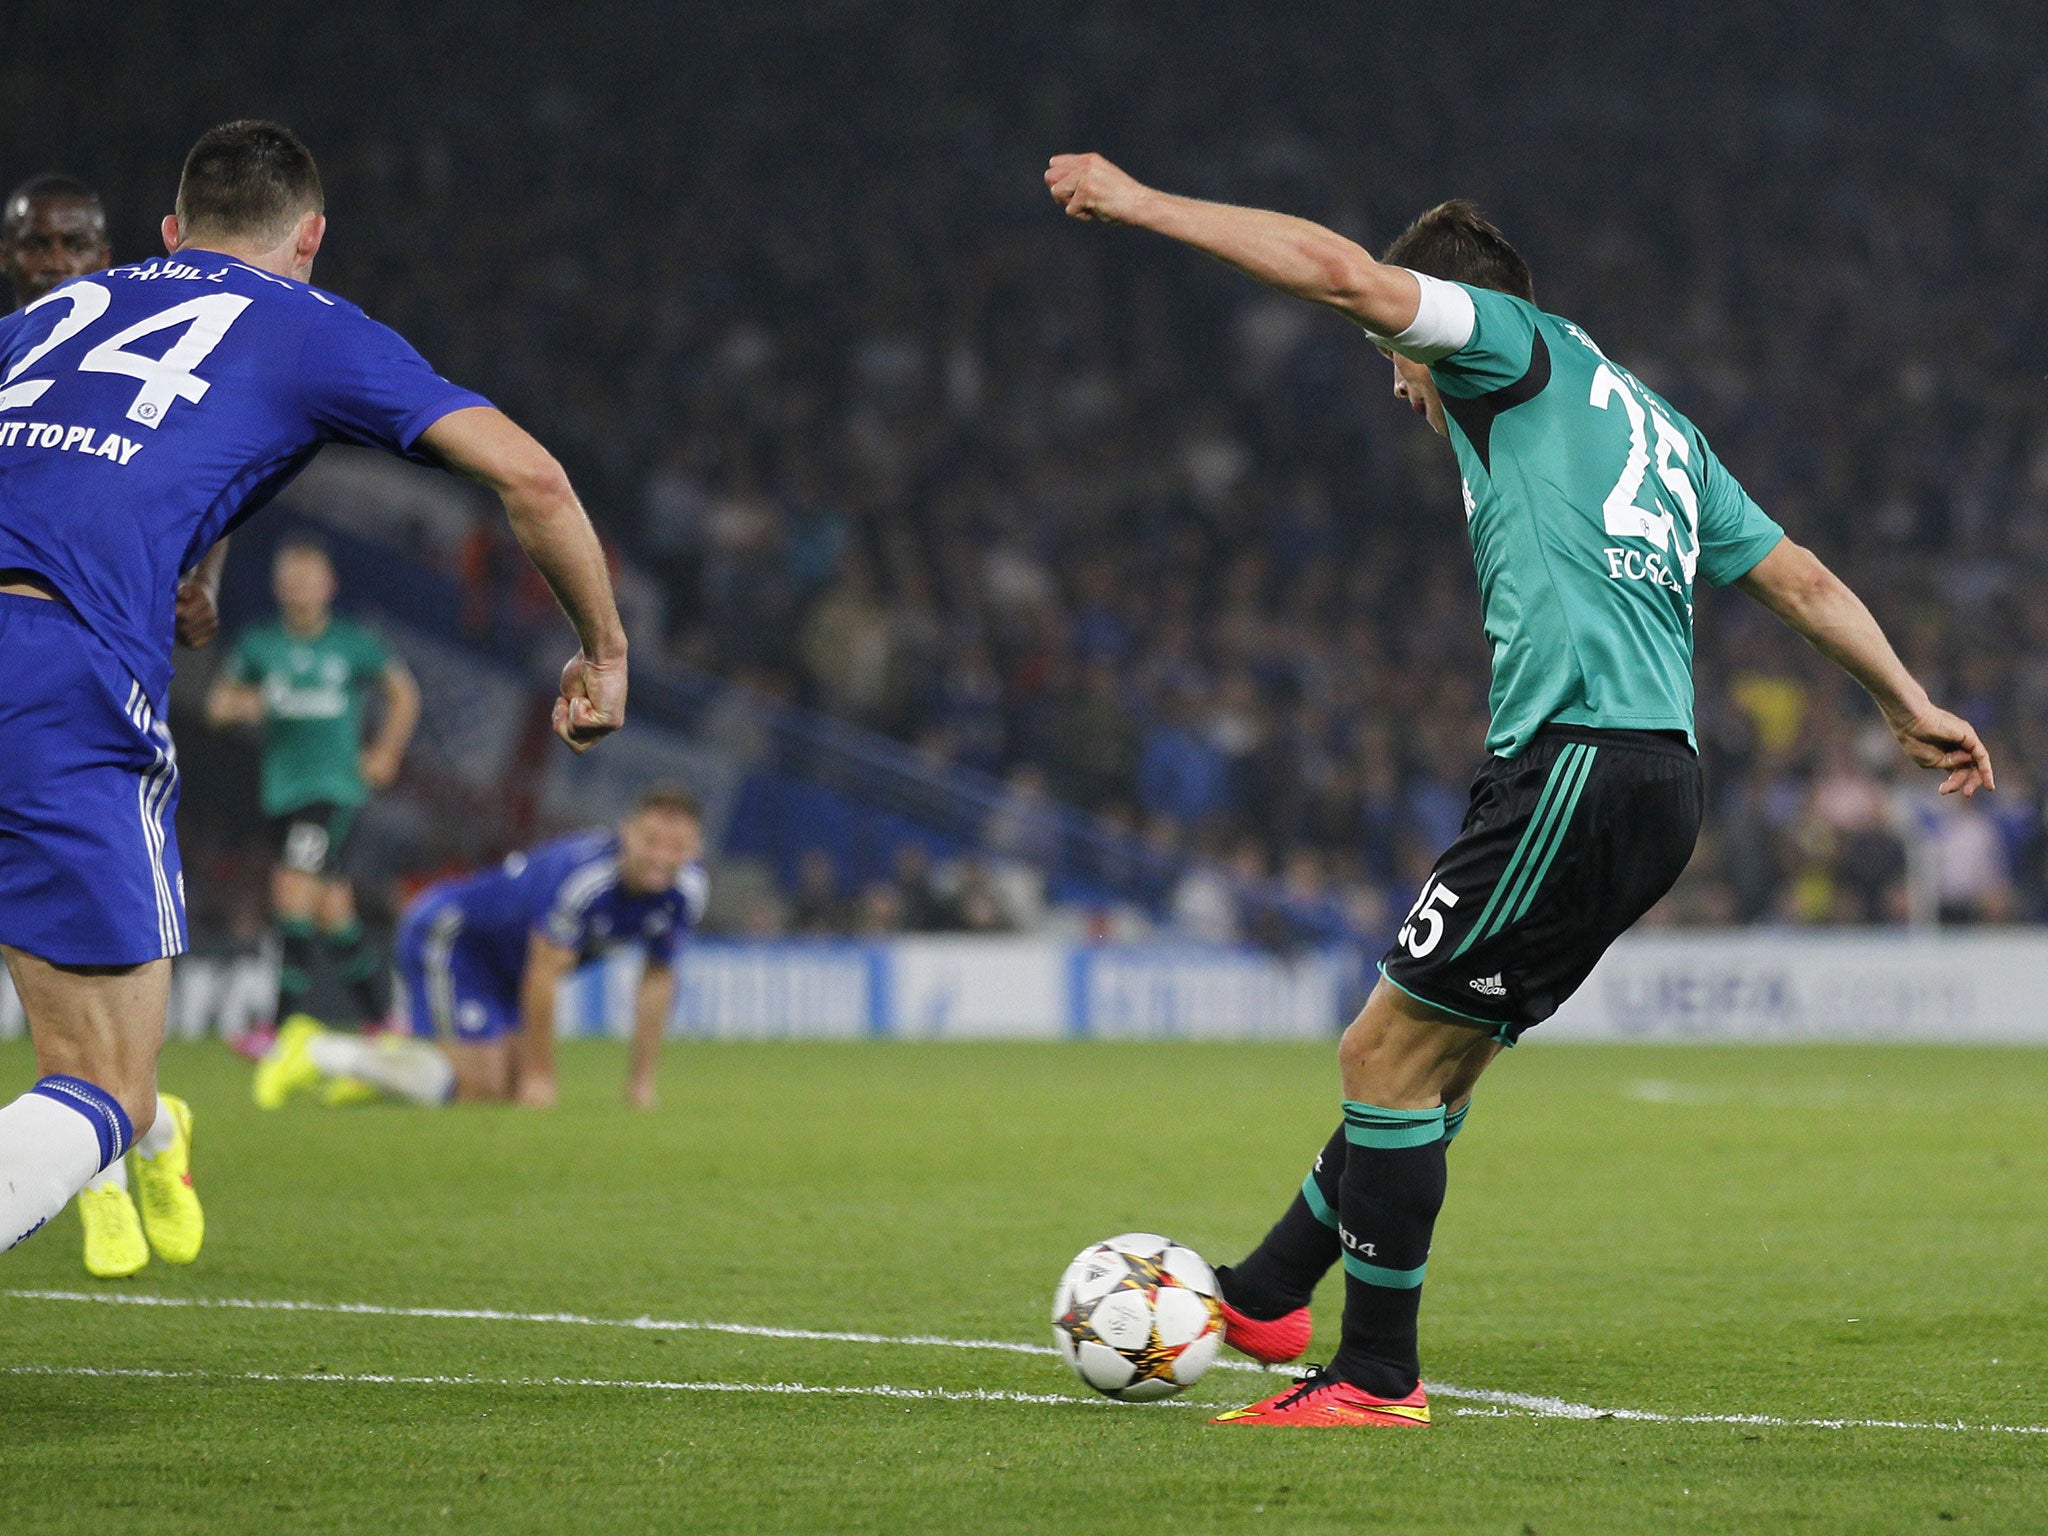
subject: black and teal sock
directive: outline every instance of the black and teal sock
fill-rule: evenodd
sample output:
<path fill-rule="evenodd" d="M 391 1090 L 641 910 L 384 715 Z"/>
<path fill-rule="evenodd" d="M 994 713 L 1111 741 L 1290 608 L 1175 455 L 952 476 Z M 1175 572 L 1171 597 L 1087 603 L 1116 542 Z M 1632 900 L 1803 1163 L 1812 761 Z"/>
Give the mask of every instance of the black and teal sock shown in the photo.
<path fill-rule="evenodd" d="M 281 918 L 274 923 L 280 944 L 280 963 L 275 1018 L 280 1023 L 295 1013 L 303 1011 L 313 983 L 313 966 L 318 938 L 316 927 L 309 919 Z"/>
<path fill-rule="evenodd" d="M 1445 1110 L 1389 1110 L 1347 1100 L 1344 1104 L 1348 1144 L 1338 1202 L 1346 1291 L 1341 1345 L 1329 1368 L 1331 1374 L 1380 1397 L 1401 1397 L 1413 1390 L 1420 1376 L 1416 1321 L 1433 1228 L 1446 1191 Z"/>
<path fill-rule="evenodd" d="M 1289 1206 L 1255 1250 L 1237 1265 L 1218 1270 L 1224 1296 L 1234 1308 L 1257 1320 L 1273 1320 L 1309 1303 L 1315 1288 L 1339 1256 L 1337 1205 L 1347 1146 L 1345 1127 L 1340 1126 L 1318 1157 Z"/>
<path fill-rule="evenodd" d="M 362 1019 L 371 1022 L 382 1021 L 388 1010 L 384 966 L 375 946 L 368 941 L 361 923 L 356 921 L 341 929 L 329 930 L 323 935 L 334 971 L 348 987 Z"/>

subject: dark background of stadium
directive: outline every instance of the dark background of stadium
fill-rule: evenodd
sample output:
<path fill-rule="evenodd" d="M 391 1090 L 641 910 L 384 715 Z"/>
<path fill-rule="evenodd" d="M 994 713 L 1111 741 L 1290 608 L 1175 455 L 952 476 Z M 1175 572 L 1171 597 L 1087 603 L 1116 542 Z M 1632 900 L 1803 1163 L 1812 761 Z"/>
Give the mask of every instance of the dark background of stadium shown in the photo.
<path fill-rule="evenodd" d="M 1060 220 L 1037 179 L 1050 152 L 1096 148 L 1163 186 L 1314 215 L 1379 247 L 1418 209 L 1454 193 L 1479 198 L 1531 258 L 1543 304 L 1571 317 L 1697 421 L 1758 499 L 1864 592 L 1936 695 L 1977 721 L 2001 757 L 1992 803 L 1941 808 L 1898 771 L 1864 701 L 1737 597 L 1701 598 L 1701 723 L 1714 807 L 1700 857 L 1659 921 L 1899 921 L 1916 900 L 1953 922 L 2043 917 L 2041 774 L 2048 757 L 2048 615 L 2033 594 L 2048 554 L 2048 73 L 2030 4 L 1240 6 L 297 4 L 175 6 L 29 4 L 0 7 L 1 178 L 65 168 L 103 191 L 119 260 L 152 254 L 185 146 L 215 120 L 255 114 L 291 122 L 320 157 L 334 225 L 316 277 L 404 331 L 446 374 L 489 393 L 564 456 L 609 543 L 659 582 L 658 667 L 733 680 L 912 744 L 940 778 L 956 766 L 1052 793 L 1165 857 L 1328 908 L 1359 933 L 1383 931 L 1455 824 L 1483 734 L 1485 658 L 1449 455 L 1388 399 L 1386 366 L 1352 331 L 1159 241 Z M 840 868 L 829 900 L 787 891 L 746 926 L 920 925 L 918 879 Z M 188 837 L 228 875 L 251 780 L 186 720 Z M 484 557 L 453 574 L 494 612 L 508 566 Z"/>

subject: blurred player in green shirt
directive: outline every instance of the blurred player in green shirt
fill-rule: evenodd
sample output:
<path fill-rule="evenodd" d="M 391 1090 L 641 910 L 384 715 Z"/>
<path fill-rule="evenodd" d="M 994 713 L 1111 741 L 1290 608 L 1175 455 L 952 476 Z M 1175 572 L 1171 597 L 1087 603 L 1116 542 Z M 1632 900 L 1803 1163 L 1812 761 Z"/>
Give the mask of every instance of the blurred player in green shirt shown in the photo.
<path fill-rule="evenodd" d="M 208 719 L 213 726 L 252 725 L 263 729 L 262 804 L 276 857 L 271 895 L 281 954 L 276 1020 L 304 1010 L 315 946 L 323 943 L 367 1020 L 384 1016 L 383 960 L 366 941 L 343 858 L 357 813 L 373 792 L 393 783 L 419 716 L 419 691 L 409 672 L 373 632 L 331 612 L 338 584 L 330 557 L 318 542 L 290 538 L 278 548 L 273 579 L 282 621 L 244 632 L 234 645 L 208 698 Z M 376 737 L 364 745 L 363 697 L 381 687 L 385 703 Z"/>

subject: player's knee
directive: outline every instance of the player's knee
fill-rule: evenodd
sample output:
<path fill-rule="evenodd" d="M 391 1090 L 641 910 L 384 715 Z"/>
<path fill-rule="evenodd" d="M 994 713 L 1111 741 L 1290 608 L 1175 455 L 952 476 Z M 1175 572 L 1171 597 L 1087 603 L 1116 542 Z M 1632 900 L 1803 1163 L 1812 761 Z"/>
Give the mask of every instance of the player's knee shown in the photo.
<path fill-rule="evenodd" d="M 272 872 L 272 903 L 275 914 L 279 919 L 311 920 L 317 916 L 322 886 L 316 878 L 300 870 L 281 865 Z"/>
<path fill-rule="evenodd" d="M 352 888 L 348 882 L 337 880 L 324 880 L 319 883 L 317 910 L 317 921 L 324 931 L 346 930 L 355 923 L 357 914 L 354 907 Z"/>
<path fill-rule="evenodd" d="M 1374 1018 L 1369 1007 L 1360 1013 L 1340 1036 L 1338 1052 L 1340 1070 L 1347 1085 L 1376 1082 L 1381 1078 L 1386 1052 L 1386 1033 L 1382 1024 Z"/>

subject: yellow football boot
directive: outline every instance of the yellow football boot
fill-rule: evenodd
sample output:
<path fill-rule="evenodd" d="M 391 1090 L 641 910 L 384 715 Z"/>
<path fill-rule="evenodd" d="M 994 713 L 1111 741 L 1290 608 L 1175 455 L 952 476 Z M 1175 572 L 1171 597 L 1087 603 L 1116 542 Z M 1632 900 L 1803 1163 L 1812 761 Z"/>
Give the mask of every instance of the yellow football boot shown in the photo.
<path fill-rule="evenodd" d="M 84 1263 L 89 1274 L 101 1279 L 123 1278 L 137 1273 L 148 1263 L 150 1254 L 134 1202 L 126 1189 L 111 1184 L 96 1188 L 87 1187 L 79 1192 L 77 1202 L 84 1233 Z"/>
<path fill-rule="evenodd" d="M 150 1248 L 165 1262 L 189 1265 L 198 1255 L 204 1238 L 204 1216 L 191 1177 L 192 1115 L 187 1103 L 174 1095 L 160 1094 L 160 1106 L 170 1114 L 177 1132 L 171 1146 L 153 1158 L 136 1153 L 132 1172 L 139 1187 L 141 1217 Z"/>
<path fill-rule="evenodd" d="M 291 1016 L 283 1022 L 270 1049 L 258 1063 L 252 1085 L 253 1098 L 257 1107 L 267 1110 L 279 1109 L 292 1096 L 314 1089 L 323 1076 L 312 1060 L 307 1047 L 310 1041 L 323 1032 L 323 1026 L 309 1015 L 301 1013 Z"/>
<path fill-rule="evenodd" d="M 375 1086 L 360 1079 L 349 1077 L 335 1077 L 327 1080 L 321 1088 L 320 1099 L 322 1104 L 330 1108 L 348 1108 L 376 1102 L 384 1096 Z"/>

